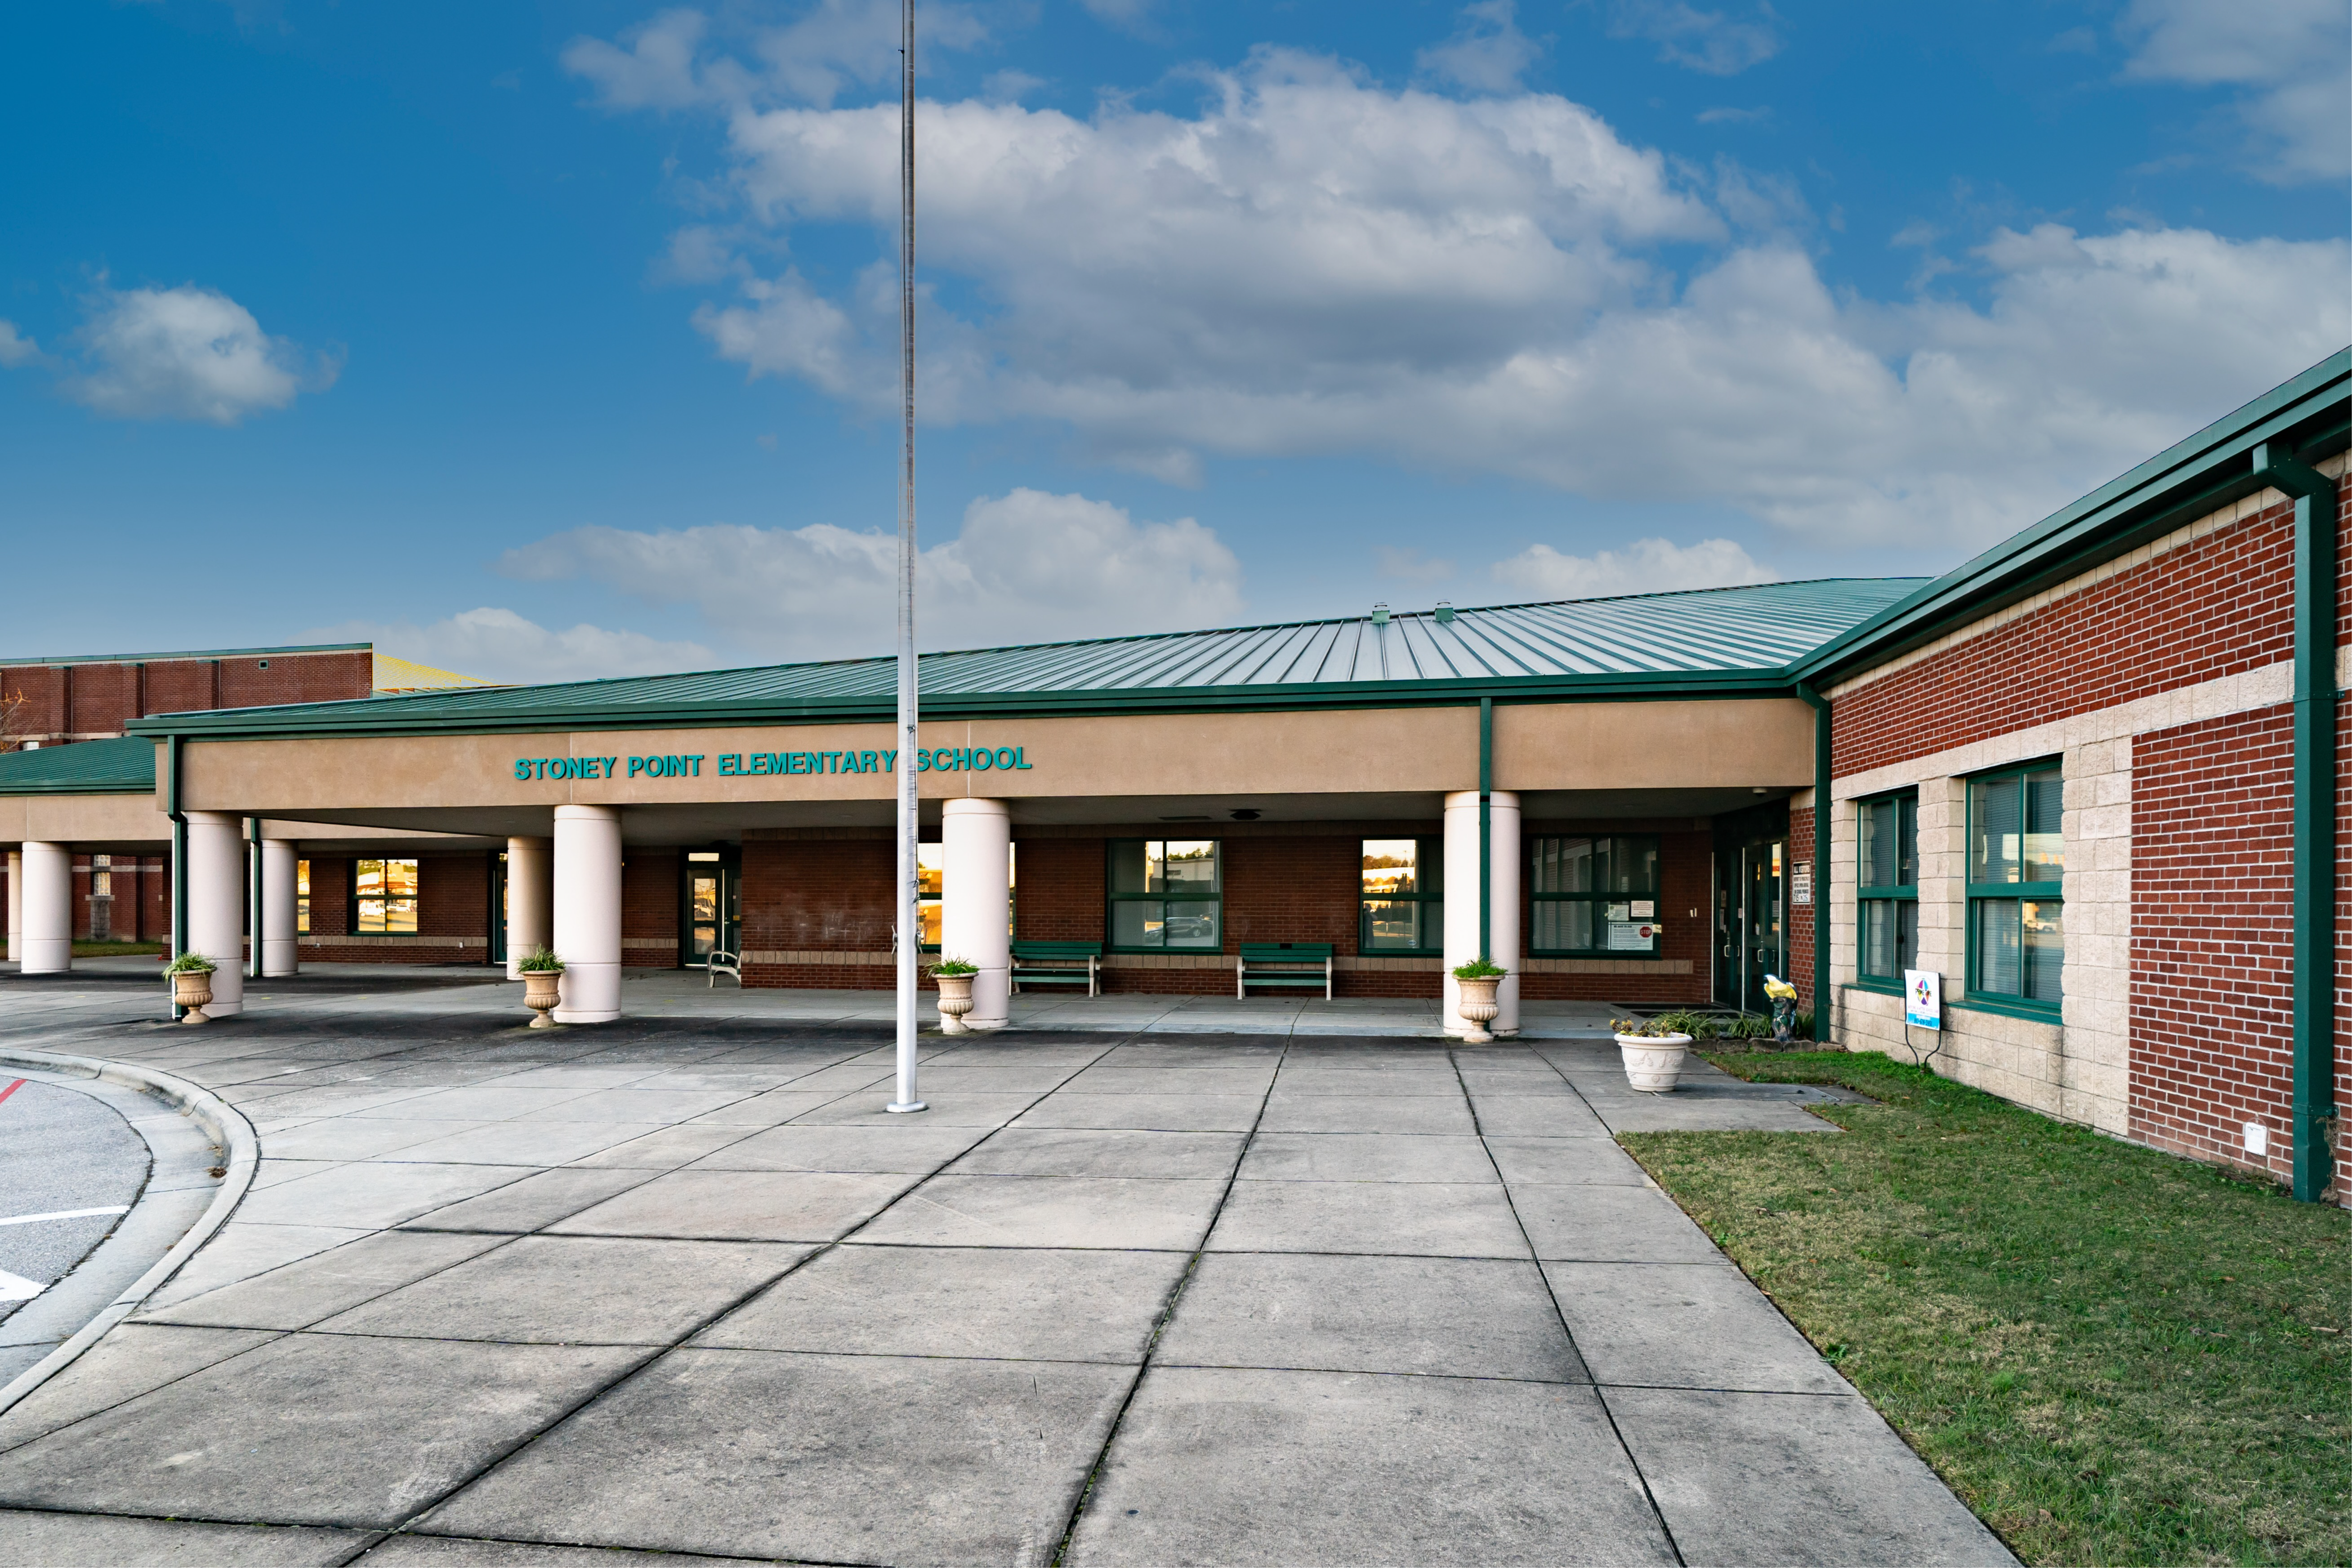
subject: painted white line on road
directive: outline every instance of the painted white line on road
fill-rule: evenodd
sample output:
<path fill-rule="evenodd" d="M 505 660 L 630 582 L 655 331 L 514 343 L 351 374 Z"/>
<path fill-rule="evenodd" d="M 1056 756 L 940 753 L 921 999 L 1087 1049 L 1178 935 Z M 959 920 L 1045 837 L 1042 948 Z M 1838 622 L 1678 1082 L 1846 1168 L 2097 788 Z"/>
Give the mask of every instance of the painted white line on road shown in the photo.
<path fill-rule="evenodd" d="M 0 1226 L 89 1216 L 122 1215 L 129 1212 L 129 1205 L 112 1205 L 6 1217 L 0 1217 Z"/>
<path fill-rule="evenodd" d="M 0 1270 L 0 1301 L 21 1301 L 32 1300 L 47 1289 L 47 1285 L 34 1281 L 4 1270 Z"/>

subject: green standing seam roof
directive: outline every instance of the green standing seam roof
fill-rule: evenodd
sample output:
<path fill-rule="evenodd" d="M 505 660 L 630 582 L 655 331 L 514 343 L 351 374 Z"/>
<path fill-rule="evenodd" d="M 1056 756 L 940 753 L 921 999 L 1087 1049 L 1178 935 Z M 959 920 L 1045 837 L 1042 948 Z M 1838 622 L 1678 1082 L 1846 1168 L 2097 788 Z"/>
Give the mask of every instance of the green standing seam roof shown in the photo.
<path fill-rule="evenodd" d="M 1784 690 L 1793 661 L 1915 591 L 1922 578 L 1819 580 L 1630 596 L 1418 612 L 923 655 L 920 678 L 925 716 L 1203 709 L 1226 705 L 1277 708 L 1474 700 L 1479 696 L 1694 695 Z M 431 691 L 357 700 L 149 717 L 130 725 L 138 735 L 242 736 L 609 727 L 887 717 L 896 710 L 896 661 L 879 658 L 560 684 Z"/>
<path fill-rule="evenodd" d="M 0 753 L 0 795 L 152 793 L 156 785 L 155 742 L 144 736 L 129 736 Z"/>

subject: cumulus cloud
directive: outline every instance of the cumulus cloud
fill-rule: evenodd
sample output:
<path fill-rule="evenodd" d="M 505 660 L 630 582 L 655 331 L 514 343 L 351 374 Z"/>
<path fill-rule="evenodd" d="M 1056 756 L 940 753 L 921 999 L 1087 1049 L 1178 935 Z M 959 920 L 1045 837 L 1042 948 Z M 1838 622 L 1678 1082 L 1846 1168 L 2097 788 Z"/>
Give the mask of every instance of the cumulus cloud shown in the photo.
<path fill-rule="evenodd" d="M 1418 52 L 1415 64 L 1422 72 L 1475 92 L 1499 94 L 1518 89 L 1522 73 L 1539 58 L 1542 47 L 1521 32 L 1516 25 L 1515 0 L 1476 0 L 1464 8 L 1462 25 L 1447 42 Z"/>
<path fill-rule="evenodd" d="M 1720 11 L 1702 11 L 1682 0 L 1617 0 L 1611 9 L 1609 27 L 1612 37 L 1642 38 L 1659 44 L 1658 59 L 1711 75 L 1727 76 L 1737 74 L 1779 53 L 1781 42 L 1769 5 L 1759 5 L 1754 18 L 1738 18 Z"/>
<path fill-rule="evenodd" d="M 901 21 L 898 0 L 818 0 L 792 21 L 776 26 L 738 25 L 739 16 L 722 10 L 719 26 L 706 14 L 688 8 L 669 9 L 622 35 L 621 46 L 584 36 L 572 40 L 560 56 L 566 68 L 593 84 L 604 108 L 672 110 L 782 100 L 827 105 L 849 87 L 874 85 L 898 74 Z M 921 46 L 924 50 L 970 50 L 987 41 L 989 29 L 970 6 L 931 2 L 924 6 Z M 728 50 L 740 47 L 748 60 Z"/>
<path fill-rule="evenodd" d="M 2277 183 L 2342 179 L 2352 173 L 2352 13 L 2338 0 L 2133 0 L 2120 23 L 2121 32 L 2137 47 L 2125 70 L 2127 79 L 2241 89 L 2236 111 L 2252 143 L 2247 150 L 2258 172 Z"/>
<path fill-rule="evenodd" d="M 0 319 L 0 368 L 12 368 L 38 362 L 42 357 L 37 342 L 30 338 L 22 335 L 13 322 Z"/>
<path fill-rule="evenodd" d="M 80 363 L 58 383 L 65 395 L 100 413 L 121 417 L 186 419 L 230 426 L 257 412 L 285 407 L 302 391 L 320 391 L 331 384 L 340 368 L 332 358 L 310 354 L 287 340 L 268 336 L 249 310 L 218 291 L 186 284 L 170 289 L 103 289 L 89 300 L 89 317 L 77 338 Z"/>
<path fill-rule="evenodd" d="M 478 679 L 510 683 L 558 682 L 708 668 L 719 662 L 709 648 L 694 642 L 659 640 L 637 632 L 609 630 L 583 623 L 564 630 L 546 628 L 507 608 L 483 606 L 427 625 L 353 621 L 304 634 L 320 641 L 373 641 L 383 652 Z"/>
<path fill-rule="evenodd" d="M 1743 585 L 1778 581 L 1780 575 L 1753 560 L 1742 546 L 1727 539 L 1713 539 L 1681 547 L 1659 537 L 1638 541 L 1619 551 L 1601 550 L 1591 556 L 1568 555 L 1540 542 L 1491 567 L 1496 582 L 1537 599 L 1580 598 Z"/>
<path fill-rule="evenodd" d="M 1239 618 L 1243 608 L 1239 563 L 1213 531 L 1192 519 L 1139 524 L 1121 508 L 1089 498 L 1017 489 L 1002 497 L 977 499 L 967 508 L 958 537 L 923 551 L 919 561 L 919 631 L 924 647 L 959 647 L 1188 628 Z M 512 577 L 537 582 L 586 577 L 654 603 L 692 605 L 719 637 L 772 658 L 862 658 L 887 650 L 895 626 L 896 534 L 820 524 L 792 530 L 718 524 L 650 532 L 587 526 L 505 553 L 499 569 Z"/>

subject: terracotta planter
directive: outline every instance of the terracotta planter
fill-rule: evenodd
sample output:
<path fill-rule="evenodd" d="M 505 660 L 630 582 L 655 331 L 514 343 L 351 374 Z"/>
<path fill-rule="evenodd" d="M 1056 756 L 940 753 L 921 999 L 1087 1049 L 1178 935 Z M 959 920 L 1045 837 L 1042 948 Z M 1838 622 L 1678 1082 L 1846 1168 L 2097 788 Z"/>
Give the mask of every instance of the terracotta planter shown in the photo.
<path fill-rule="evenodd" d="M 530 1026 L 535 1028 L 559 1026 L 551 1016 L 551 1010 L 559 1005 L 561 970 L 551 971 L 525 971 L 522 975 L 526 988 L 525 1004 L 535 1012 Z"/>
<path fill-rule="evenodd" d="M 1615 1036 L 1630 1086 L 1637 1091 L 1657 1093 L 1675 1090 L 1693 1037 L 1683 1033 L 1661 1037 L 1619 1034 Z"/>
<path fill-rule="evenodd" d="M 1495 1038 L 1486 1026 L 1499 1015 L 1497 990 L 1501 975 L 1472 979 L 1457 979 L 1459 993 L 1458 1014 L 1472 1026 L 1461 1037 L 1470 1043 L 1486 1043 Z"/>
<path fill-rule="evenodd" d="M 213 999 L 210 972 L 180 972 L 172 975 L 174 1003 L 189 1010 L 180 1021 L 184 1024 L 196 1025 L 213 1021 L 202 1009 Z"/>
<path fill-rule="evenodd" d="M 971 994 L 974 975 L 934 974 L 939 989 L 938 1009 L 941 1016 L 942 1034 L 959 1034 L 969 1032 L 961 1021 L 963 1016 L 971 1012 L 975 1003 Z"/>

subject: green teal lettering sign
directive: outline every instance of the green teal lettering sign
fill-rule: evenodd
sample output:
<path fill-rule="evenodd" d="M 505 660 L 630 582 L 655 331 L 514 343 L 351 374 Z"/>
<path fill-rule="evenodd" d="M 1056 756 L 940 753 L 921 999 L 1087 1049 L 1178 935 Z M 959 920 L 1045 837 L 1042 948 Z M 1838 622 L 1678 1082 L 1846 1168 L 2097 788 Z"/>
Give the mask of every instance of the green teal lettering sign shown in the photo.
<path fill-rule="evenodd" d="M 514 775 L 518 781 L 551 781 L 653 778 L 698 778 L 705 776 L 703 763 L 715 759 L 706 754 L 520 758 L 513 763 Z M 725 777 L 894 773 L 897 751 L 797 752 L 717 754 L 714 775 Z M 1029 771 L 1023 746 L 942 747 L 917 751 L 917 772 Z"/>

